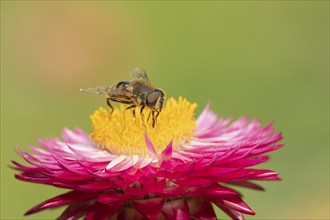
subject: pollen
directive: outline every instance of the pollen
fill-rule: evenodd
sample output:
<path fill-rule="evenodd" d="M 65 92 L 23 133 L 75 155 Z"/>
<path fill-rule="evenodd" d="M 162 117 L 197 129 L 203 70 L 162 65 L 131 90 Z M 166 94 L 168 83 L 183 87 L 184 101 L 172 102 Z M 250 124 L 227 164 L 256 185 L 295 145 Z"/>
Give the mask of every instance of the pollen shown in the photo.
<path fill-rule="evenodd" d="M 179 97 L 178 100 L 171 98 L 167 101 L 165 106 L 158 116 L 157 121 L 154 127 L 152 125 L 152 116 L 148 117 L 151 112 L 146 106 L 140 114 L 141 107 L 135 107 L 135 116 L 133 113 L 133 109 L 126 109 L 128 105 L 119 105 L 110 115 L 110 109 L 108 110 L 101 107 L 91 115 L 92 127 L 91 139 L 101 148 L 115 154 L 135 155 L 146 156 L 149 154 L 146 146 L 145 134 L 149 137 L 157 153 L 161 153 L 172 140 L 174 147 L 184 143 L 188 143 L 194 132 L 196 125 L 194 112 L 197 106 L 197 103 L 191 103 L 186 99 Z"/>

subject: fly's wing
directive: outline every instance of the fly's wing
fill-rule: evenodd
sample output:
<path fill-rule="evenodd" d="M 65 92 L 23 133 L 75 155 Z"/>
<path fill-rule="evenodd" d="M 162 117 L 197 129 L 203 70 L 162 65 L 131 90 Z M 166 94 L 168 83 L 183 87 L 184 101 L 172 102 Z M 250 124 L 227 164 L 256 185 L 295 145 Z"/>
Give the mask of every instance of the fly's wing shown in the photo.
<path fill-rule="evenodd" d="M 140 68 L 138 68 L 134 69 L 131 73 L 132 77 L 133 77 L 133 81 L 136 80 L 140 81 L 144 81 L 150 83 L 150 81 L 145 71 L 146 70 L 144 70 Z"/>
<path fill-rule="evenodd" d="M 94 87 L 90 88 L 80 89 L 80 91 L 88 93 L 99 94 L 107 94 L 111 89 L 111 87 L 107 86 L 97 86 L 99 87 Z"/>

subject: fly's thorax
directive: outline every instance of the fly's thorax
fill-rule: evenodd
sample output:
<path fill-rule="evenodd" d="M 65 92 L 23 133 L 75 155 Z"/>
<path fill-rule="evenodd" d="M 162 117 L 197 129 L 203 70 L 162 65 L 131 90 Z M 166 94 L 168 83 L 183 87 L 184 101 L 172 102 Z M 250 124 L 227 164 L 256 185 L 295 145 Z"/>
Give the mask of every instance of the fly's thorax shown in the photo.
<path fill-rule="evenodd" d="M 113 85 L 108 93 L 109 98 L 110 97 L 117 98 L 130 99 L 133 95 L 133 87 L 131 83 L 132 82 L 126 81 L 121 81 Z"/>
<path fill-rule="evenodd" d="M 132 82 L 133 91 L 134 99 L 136 100 L 134 100 L 137 105 L 146 105 L 146 102 L 147 96 L 153 89 L 154 91 L 154 87 L 150 84 L 146 82 L 141 80 L 137 80 Z"/>

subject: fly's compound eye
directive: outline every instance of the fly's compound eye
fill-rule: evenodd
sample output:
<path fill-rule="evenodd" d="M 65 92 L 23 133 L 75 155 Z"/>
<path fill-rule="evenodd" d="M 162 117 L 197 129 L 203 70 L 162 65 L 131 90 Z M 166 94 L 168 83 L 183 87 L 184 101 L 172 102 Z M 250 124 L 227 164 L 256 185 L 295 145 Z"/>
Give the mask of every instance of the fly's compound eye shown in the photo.
<path fill-rule="evenodd" d="M 148 106 L 153 109 L 153 106 L 155 106 L 157 101 L 159 97 L 159 94 L 157 90 L 156 90 L 152 91 L 152 92 L 148 94 L 146 101 L 147 106 Z"/>
<path fill-rule="evenodd" d="M 162 109 L 165 101 L 165 93 L 160 89 L 156 89 L 149 93 L 146 100 L 146 105 L 150 108 L 156 111 L 157 112 L 161 112 Z"/>

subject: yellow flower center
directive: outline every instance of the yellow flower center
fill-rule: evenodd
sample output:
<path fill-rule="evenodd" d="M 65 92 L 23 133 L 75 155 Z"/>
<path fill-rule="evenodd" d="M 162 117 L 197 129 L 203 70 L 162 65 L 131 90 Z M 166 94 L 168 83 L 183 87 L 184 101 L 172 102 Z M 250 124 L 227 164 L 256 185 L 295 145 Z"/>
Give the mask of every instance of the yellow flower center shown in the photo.
<path fill-rule="evenodd" d="M 145 134 L 146 133 L 151 141 L 157 153 L 159 153 L 173 140 L 173 146 L 177 146 L 184 142 L 188 142 L 192 136 L 196 126 L 194 114 L 197 104 L 195 103 L 191 103 L 187 100 L 181 97 L 180 96 L 177 102 L 174 98 L 171 98 L 167 101 L 165 106 L 158 116 L 155 127 L 152 126 L 152 116 L 148 118 L 150 111 L 146 106 L 141 115 L 140 112 L 140 107 L 135 108 L 135 118 L 132 109 L 124 110 L 129 106 L 125 105 L 120 105 L 119 108 L 115 108 L 112 114 L 104 108 L 95 111 L 91 116 L 93 130 L 91 134 L 93 141 L 97 143 L 100 148 L 107 150 L 114 154 L 124 154 L 145 156 L 149 154 L 146 147 Z"/>

